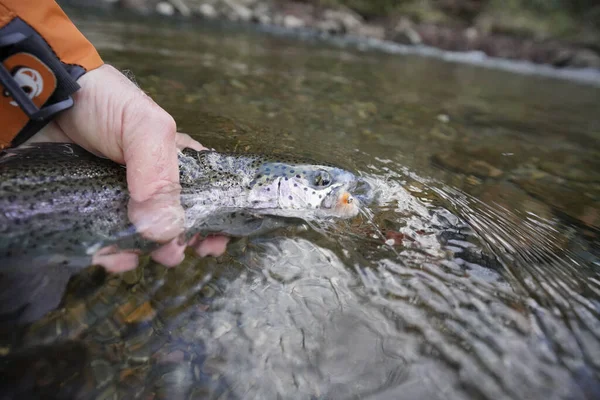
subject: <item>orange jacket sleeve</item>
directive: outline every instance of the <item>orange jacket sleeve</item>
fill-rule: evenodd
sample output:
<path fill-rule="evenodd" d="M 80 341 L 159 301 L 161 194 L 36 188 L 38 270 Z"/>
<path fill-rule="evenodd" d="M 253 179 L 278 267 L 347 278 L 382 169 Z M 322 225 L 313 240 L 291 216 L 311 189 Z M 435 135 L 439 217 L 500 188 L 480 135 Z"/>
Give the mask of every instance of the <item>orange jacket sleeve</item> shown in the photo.
<path fill-rule="evenodd" d="M 60 7 L 54 0 L 0 0 L 0 29 L 16 17 L 21 18 L 42 36 L 63 63 L 81 65 L 87 72 L 102 65 L 102 60 L 93 46 L 74 25 Z"/>
<path fill-rule="evenodd" d="M 78 66 L 87 71 L 97 68 L 103 64 L 102 60 L 94 47 L 74 25 L 60 7 L 54 0 L 0 0 L 0 30 L 16 19 L 20 19 L 40 35 L 61 62 L 68 65 Z M 28 118 L 20 108 L 10 105 L 10 99 L 5 99 L 0 104 L 0 121 L 6 122 L 0 125 L 0 149 L 9 146 L 13 140 L 25 125 L 29 122 Z M 39 100 L 43 104 L 50 96 L 46 96 L 44 100 Z M 5 59 L 4 66 L 10 67 Z M 38 107 L 42 105 L 36 103 Z"/>

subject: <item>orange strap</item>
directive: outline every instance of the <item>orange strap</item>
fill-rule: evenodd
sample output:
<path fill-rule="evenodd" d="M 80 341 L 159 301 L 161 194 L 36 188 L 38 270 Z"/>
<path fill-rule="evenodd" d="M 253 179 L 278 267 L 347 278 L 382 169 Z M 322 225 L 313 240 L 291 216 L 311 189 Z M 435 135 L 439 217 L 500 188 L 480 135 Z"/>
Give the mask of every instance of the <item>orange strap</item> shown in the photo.
<path fill-rule="evenodd" d="M 51 48 L 61 62 L 80 66 L 87 71 L 97 68 L 103 64 L 102 60 L 94 47 L 73 24 L 57 3 L 53 0 L 0 0 L 0 30 L 16 18 L 20 18 L 37 32 Z M 43 105 L 55 90 L 55 81 L 44 81 L 43 77 L 48 77 L 47 67 L 33 56 L 22 53 L 18 57 L 19 65 L 23 67 L 19 71 L 19 82 L 25 82 L 38 89 L 39 96 L 31 99 L 37 106 Z M 29 120 L 27 116 L 15 103 L 10 97 L 5 97 L 0 93 L 0 145 L 0 149 L 8 146 Z M 14 68 L 16 60 L 13 55 L 2 62 L 8 70 Z M 39 87 L 42 80 L 44 89 Z"/>

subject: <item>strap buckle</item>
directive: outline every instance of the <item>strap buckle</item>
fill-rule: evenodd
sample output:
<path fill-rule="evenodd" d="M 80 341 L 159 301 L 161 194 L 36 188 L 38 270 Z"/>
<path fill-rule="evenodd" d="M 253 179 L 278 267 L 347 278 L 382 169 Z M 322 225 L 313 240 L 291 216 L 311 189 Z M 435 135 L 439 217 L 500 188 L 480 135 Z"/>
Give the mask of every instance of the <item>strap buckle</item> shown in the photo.
<path fill-rule="evenodd" d="M 36 121 L 44 121 L 49 119 L 54 115 L 73 106 L 74 102 L 70 95 L 65 99 L 49 105 L 41 107 L 36 106 L 18 82 L 14 78 L 11 73 L 1 61 L 0 63 L 0 83 L 29 118 Z M 27 40 L 31 36 L 19 32 L 15 32 L 0 37 L 0 49 L 7 47 L 17 46 Z"/>

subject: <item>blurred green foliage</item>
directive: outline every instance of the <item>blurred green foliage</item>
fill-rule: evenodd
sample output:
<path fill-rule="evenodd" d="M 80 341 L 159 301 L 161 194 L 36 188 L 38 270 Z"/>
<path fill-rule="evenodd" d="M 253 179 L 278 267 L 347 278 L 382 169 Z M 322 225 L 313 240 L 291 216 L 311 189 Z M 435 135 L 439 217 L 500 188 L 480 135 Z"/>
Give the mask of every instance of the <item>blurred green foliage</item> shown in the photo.
<path fill-rule="evenodd" d="M 327 7 L 338 5 L 344 5 L 366 17 L 379 17 L 386 16 L 399 9 L 405 8 L 414 9 L 420 7 L 426 9 L 438 9 L 468 17 L 485 10 L 488 5 L 495 2 L 494 0 L 298 0 Z M 600 0 L 509 0 L 502 3 L 508 3 L 508 7 L 514 7 L 515 3 L 523 10 L 545 13 L 551 13 L 559 11 L 578 15 L 600 8 Z"/>
<path fill-rule="evenodd" d="M 589 37 L 589 31 L 598 32 L 600 25 L 600 0 L 296 0 L 322 7 L 345 6 L 355 11 L 368 20 L 399 16 L 406 16 L 417 22 L 428 22 L 450 24 L 477 25 L 487 30 L 539 38 L 557 37 L 574 38 L 582 36 Z"/>

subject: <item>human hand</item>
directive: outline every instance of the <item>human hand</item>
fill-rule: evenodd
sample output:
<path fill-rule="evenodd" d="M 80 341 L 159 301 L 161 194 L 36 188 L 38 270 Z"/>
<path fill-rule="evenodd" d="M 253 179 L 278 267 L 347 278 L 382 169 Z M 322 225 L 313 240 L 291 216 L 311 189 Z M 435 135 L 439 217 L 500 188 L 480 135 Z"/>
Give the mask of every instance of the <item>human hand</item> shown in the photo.
<path fill-rule="evenodd" d="M 175 122 L 172 117 L 121 73 L 109 65 L 104 65 L 83 75 L 78 81 L 82 88 L 74 94 L 75 106 L 61 114 L 26 143 L 46 141 L 73 142 L 91 152 L 127 166 L 127 182 L 130 194 L 130 202 L 128 206 L 128 217 L 145 238 L 164 244 L 152 254 L 153 259 L 166 266 L 175 266 L 183 260 L 186 246 L 193 246 L 199 256 L 218 255 L 224 253 L 228 238 L 220 236 L 210 237 L 203 240 L 197 236 L 186 243 L 179 243 L 177 239 L 183 231 L 184 211 L 180 203 L 179 173 L 177 151 L 186 147 L 201 150 L 206 148 L 186 134 L 177 133 Z M 119 272 L 136 268 L 139 256 L 134 252 L 113 253 L 107 248 L 94 255 L 94 263 L 105 267 L 110 271 Z"/>

